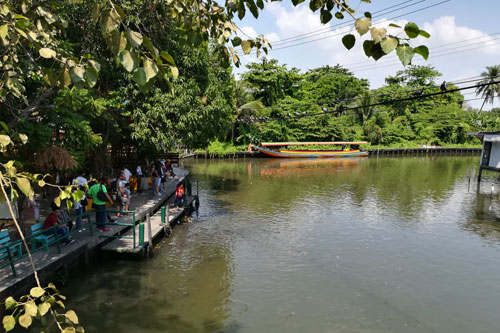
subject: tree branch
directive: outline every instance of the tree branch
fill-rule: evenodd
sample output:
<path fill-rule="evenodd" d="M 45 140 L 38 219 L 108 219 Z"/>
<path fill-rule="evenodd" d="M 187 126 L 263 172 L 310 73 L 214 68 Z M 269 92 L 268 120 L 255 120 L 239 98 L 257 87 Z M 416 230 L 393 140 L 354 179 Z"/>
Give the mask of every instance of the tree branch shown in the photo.
<path fill-rule="evenodd" d="M 9 106 L 6 104 L 9 109 L 14 109 L 18 114 L 7 124 L 9 128 L 13 128 L 17 124 L 20 119 L 24 120 L 28 118 L 30 114 L 36 110 L 41 107 L 40 104 L 53 95 L 59 90 L 59 86 L 55 85 L 44 92 L 39 96 L 29 103 L 27 107 L 23 109 L 18 108 Z"/>

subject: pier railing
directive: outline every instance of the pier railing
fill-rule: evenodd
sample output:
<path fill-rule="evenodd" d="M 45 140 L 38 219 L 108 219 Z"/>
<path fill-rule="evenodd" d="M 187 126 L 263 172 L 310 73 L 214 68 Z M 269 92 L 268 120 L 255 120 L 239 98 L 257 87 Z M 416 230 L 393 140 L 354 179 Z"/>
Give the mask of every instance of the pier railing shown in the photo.
<path fill-rule="evenodd" d="M 26 242 L 31 245 L 35 241 L 35 237 L 42 235 L 45 235 L 52 230 L 54 239 L 47 245 L 51 245 L 55 244 L 58 252 L 61 253 L 61 240 L 67 236 L 65 235 L 57 234 L 57 228 L 68 225 L 66 223 L 74 222 L 78 218 L 82 219 L 86 218 L 90 234 L 93 235 L 92 227 L 89 212 L 85 212 L 80 215 L 72 217 L 60 224 L 55 225 L 46 229 L 38 231 L 25 238 Z M 4 245 L 0 246 L 0 254 L 5 250 L 8 255 L 4 258 L 0 259 L 0 261 L 6 261 L 4 262 L 0 262 L 0 269 L 10 266 L 14 277 L 17 277 L 17 273 L 15 267 L 15 263 L 27 257 L 28 255 L 25 251 L 19 256 L 13 256 L 11 248 L 20 244 L 22 245 L 22 240 L 15 240 L 17 241 L 9 242 Z M 32 246 L 30 250 L 32 254 L 45 249 L 45 247 L 41 246 L 37 248 Z M 73 232 L 68 232 L 68 236 L 79 231 L 75 229 Z"/>
<path fill-rule="evenodd" d="M 136 235 L 136 214 L 135 210 L 123 211 L 125 210 L 114 210 L 108 209 L 107 212 L 128 214 L 132 214 L 132 222 L 130 223 L 119 222 L 105 223 L 105 225 L 131 227 L 132 229 L 132 235 L 114 234 L 116 235 L 100 235 L 99 237 L 106 238 L 110 238 L 117 239 L 115 238 L 129 239 L 133 239 L 133 249 L 137 246 L 142 246 L 144 243 L 144 223 L 139 223 L 139 235 Z M 138 239 L 138 244 L 136 243 Z"/>

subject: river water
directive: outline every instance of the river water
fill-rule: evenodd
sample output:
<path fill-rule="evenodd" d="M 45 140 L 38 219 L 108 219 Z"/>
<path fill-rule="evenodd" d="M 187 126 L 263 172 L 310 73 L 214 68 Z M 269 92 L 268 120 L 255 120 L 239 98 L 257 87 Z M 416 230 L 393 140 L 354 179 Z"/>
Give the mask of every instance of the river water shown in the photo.
<path fill-rule="evenodd" d="M 446 332 L 499 332 L 500 282 L 500 204 L 496 174 L 490 174 L 478 190 L 475 182 L 479 157 L 409 157 L 306 161 L 261 159 L 213 160 L 188 160 L 183 165 L 190 171 L 195 193 L 198 180 L 201 203 L 199 216 L 175 227 L 172 236 L 159 242 L 153 258 L 146 260 L 103 260 L 70 280 L 64 289 L 70 306 L 77 312 L 87 332 Z"/>

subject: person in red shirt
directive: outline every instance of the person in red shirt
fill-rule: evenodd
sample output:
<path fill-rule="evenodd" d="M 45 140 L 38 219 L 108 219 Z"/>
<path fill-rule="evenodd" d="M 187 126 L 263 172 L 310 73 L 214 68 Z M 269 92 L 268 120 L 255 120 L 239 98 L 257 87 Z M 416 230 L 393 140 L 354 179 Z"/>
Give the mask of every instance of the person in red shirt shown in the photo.
<path fill-rule="evenodd" d="M 185 189 L 184 191 L 184 186 L 182 183 L 177 187 L 176 192 L 176 196 L 174 204 L 175 207 L 181 207 L 184 203 L 184 197 Z"/>
<path fill-rule="evenodd" d="M 47 217 L 42 227 L 42 230 L 46 230 L 44 233 L 46 235 L 53 235 L 54 233 L 53 229 L 47 230 L 48 229 L 56 225 L 56 231 L 61 240 L 64 244 L 69 244 L 75 241 L 68 236 L 68 229 L 64 226 L 59 224 L 60 209 L 55 203 L 51 203 L 52 211 Z"/>

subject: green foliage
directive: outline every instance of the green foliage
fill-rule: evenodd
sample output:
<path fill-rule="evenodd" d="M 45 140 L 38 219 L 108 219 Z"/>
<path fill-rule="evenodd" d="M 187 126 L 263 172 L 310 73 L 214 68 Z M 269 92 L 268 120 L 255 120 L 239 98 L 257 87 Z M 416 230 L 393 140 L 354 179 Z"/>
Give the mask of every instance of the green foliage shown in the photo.
<path fill-rule="evenodd" d="M 500 113 L 496 112 L 480 115 L 462 109 L 463 97 L 459 92 L 395 102 L 394 100 L 440 92 L 440 87 L 435 83 L 441 75 L 433 66 L 411 66 L 386 79 L 387 85 L 369 92 L 367 80 L 356 78 L 350 71 L 339 66 L 332 67 L 326 66 L 310 70 L 303 74 L 293 73 L 296 83 L 293 89 L 281 90 L 279 96 L 285 96 L 274 103 L 271 108 L 257 108 L 238 115 L 255 120 L 249 123 L 239 123 L 237 141 L 243 143 L 255 143 L 261 141 L 303 141 L 366 140 L 377 146 L 406 147 L 423 145 L 462 145 L 477 143 L 476 139 L 467 135 L 467 132 L 485 129 L 497 129 L 500 124 Z M 274 87 L 281 87 L 278 73 L 287 73 L 286 66 L 280 66 L 275 60 L 272 64 L 272 73 L 268 73 L 269 69 L 261 64 L 250 64 L 250 72 L 242 75 L 248 85 L 248 91 L 253 91 L 255 96 L 277 91 Z M 318 104 L 325 106 L 332 113 L 324 115 Z M 269 117 L 272 121 L 254 121 L 263 117 Z M 350 111 L 342 112 L 342 108 L 354 108 Z M 447 85 L 450 90 L 457 87 Z M 312 117 L 308 114 L 320 114 Z"/>
<path fill-rule="evenodd" d="M 77 314 L 72 310 L 66 310 L 64 302 L 67 299 L 57 289 L 53 283 L 49 283 L 46 288 L 35 287 L 31 289 L 28 295 L 21 296 L 19 300 L 16 300 L 12 297 L 8 297 L 5 301 L 5 309 L 6 313 L 2 319 L 3 326 L 6 332 L 13 330 L 17 324 L 27 330 L 32 324 L 34 319 L 39 320 L 42 327 L 39 332 L 49 332 L 51 326 L 56 325 L 60 328 L 60 332 L 84 332 L 83 327 L 79 325 L 79 320 Z"/>
<path fill-rule="evenodd" d="M 238 151 L 235 146 L 230 143 L 222 143 L 217 140 L 210 142 L 207 149 L 208 149 L 208 153 L 211 155 L 215 155 L 219 157 L 221 157 L 236 153 Z"/>
<path fill-rule="evenodd" d="M 244 80 L 254 87 L 254 98 L 261 100 L 264 105 L 268 106 L 276 104 L 278 100 L 282 99 L 286 96 L 293 96 L 297 85 L 301 79 L 298 68 L 287 69 L 286 65 L 278 65 L 278 61 L 275 59 L 270 59 L 264 58 L 258 63 L 251 63 L 247 65 L 248 71 L 242 75 L 242 79 Z"/>

